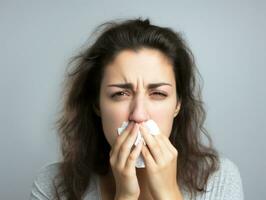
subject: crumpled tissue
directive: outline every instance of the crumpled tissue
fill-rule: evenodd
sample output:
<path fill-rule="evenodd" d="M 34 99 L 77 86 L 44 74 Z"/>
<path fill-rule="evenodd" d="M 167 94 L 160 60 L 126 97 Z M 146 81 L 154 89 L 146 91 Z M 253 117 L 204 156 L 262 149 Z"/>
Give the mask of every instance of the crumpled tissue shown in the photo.
<path fill-rule="evenodd" d="M 144 122 L 147 128 L 149 133 L 152 135 L 156 135 L 160 133 L 160 131 L 156 123 L 152 120 L 147 120 L 149 121 Z M 136 161 L 136 165 L 134 165 L 138 168 L 145 168 L 145 166 L 142 154 L 140 154 Z M 138 130 L 138 134 L 135 142 L 134 145 L 137 146 L 139 142 L 143 141 L 144 143 L 144 145 L 146 145 L 144 141 L 144 140 L 141 135 L 140 130 Z M 124 129 L 128 126 L 128 122 L 123 122 L 121 126 L 117 130 L 119 135 L 123 133 Z"/>

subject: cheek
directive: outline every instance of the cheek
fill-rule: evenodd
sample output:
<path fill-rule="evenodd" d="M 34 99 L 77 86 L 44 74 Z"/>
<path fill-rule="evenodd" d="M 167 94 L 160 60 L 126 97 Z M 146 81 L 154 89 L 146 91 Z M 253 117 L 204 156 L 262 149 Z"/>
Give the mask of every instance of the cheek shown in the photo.
<path fill-rule="evenodd" d="M 169 139 L 169 137 L 171 133 L 174 117 L 173 118 L 174 114 L 175 107 L 172 107 L 168 105 L 166 106 L 157 106 L 156 111 L 154 108 L 151 114 L 151 118 L 156 122 L 160 129 L 162 134 L 166 135 Z"/>
<path fill-rule="evenodd" d="M 117 136 L 117 128 L 119 128 L 122 124 L 122 122 L 127 120 L 126 116 L 127 116 L 126 106 L 116 106 L 115 104 L 111 104 L 107 102 L 102 102 L 101 107 L 100 105 L 101 111 L 101 115 L 103 130 L 106 138 L 108 142 L 112 147 L 114 143 Z"/>
<path fill-rule="evenodd" d="M 175 118 L 168 116 L 170 115 L 165 115 L 161 114 L 163 115 L 155 116 L 152 118 L 157 124 L 160 129 L 162 134 L 163 134 L 169 138 L 172 128 L 173 120 Z"/>

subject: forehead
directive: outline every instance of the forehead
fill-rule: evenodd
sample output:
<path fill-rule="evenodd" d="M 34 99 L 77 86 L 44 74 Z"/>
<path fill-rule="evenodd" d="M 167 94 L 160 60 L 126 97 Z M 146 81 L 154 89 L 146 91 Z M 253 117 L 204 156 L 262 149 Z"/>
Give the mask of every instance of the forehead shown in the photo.
<path fill-rule="evenodd" d="M 103 82 L 110 82 L 114 81 L 121 82 L 131 82 L 133 83 L 140 80 L 147 83 L 152 82 L 159 82 L 163 81 L 174 82 L 174 74 L 173 67 L 170 61 L 163 53 L 158 50 L 154 49 L 149 49 L 145 48 L 138 51 L 128 50 L 124 50 L 117 55 L 112 62 L 105 67 L 104 78 Z"/>

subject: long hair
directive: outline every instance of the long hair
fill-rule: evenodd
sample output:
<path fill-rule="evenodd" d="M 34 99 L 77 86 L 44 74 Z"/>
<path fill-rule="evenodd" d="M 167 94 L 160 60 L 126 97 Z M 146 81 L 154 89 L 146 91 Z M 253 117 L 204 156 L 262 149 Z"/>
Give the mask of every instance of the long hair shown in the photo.
<path fill-rule="evenodd" d="M 109 157 L 110 146 L 105 138 L 103 131 L 100 117 L 95 112 L 95 108 L 99 107 L 99 95 L 101 82 L 105 66 L 113 60 L 117 54 L 124 50 L 138 50 L 142 48 L 147 48 L 156 49 L 163 53 L 172 63 L 175 75 L 177 95 L 179 100 L 181 100 L 181 107 L 179 113 L 174 120 L 172 130 L 169 139 L 178 151 L 177 170 L 177 181 L 179 185 L 193 196 L 205 192 L 208 179 L 212 173 L 218 169 L 218 153 L 213 149 L 211 140 L 207 132 L 203 126 L 206 115 L 201 97 L 201 90 L 197 80 L 200 76 L 195 65 L 193 55 L 182 37 L 180 33 L 176 32 L 169 28 L 152 25 L 148 19 L 137 18 L 123 21 L 122 22 L 112 21 L 100 25 L 97 30 L 101 29 L 100 34 L 92 44 L 91 44 L 77 56 L 71 62 L 73 68 L 67 75 L 64 89 L 63 90 L 63 106 L 56 124 L 60 138 L 63 159 L 60 165 L 59 171 L 55 185 L 57 199 L 63 196 L 70 200 L 79 200 L 83 198 L 85 193 L 89 186 L 92 174 L 105 175 L 110 170 Z M 208 145 L 202 143 L 202 135 L 205 135 L 209 141 Z"/>

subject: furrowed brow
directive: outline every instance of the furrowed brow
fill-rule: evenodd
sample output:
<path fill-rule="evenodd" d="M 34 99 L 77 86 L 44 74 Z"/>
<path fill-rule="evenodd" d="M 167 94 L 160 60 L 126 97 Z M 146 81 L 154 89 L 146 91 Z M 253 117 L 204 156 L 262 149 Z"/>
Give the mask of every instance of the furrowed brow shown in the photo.
<path fill-rule="evenodd" d="M 107 86 L 110 87 L 116 87 L 120 88 L 133 90 L 133 84 L 129 83 L 123 83 L 121 84 L 111 84 Z"/>
<path fill-rule="evenodd" d="M 134 88 L 132 83 L 124 83 L 120 84 L 111 84 L 107 86 L 110 87 L 116 87 L 126 89 L 133 90 L 133 88 Z M 172 85 L 168 83 L 160 82 L 162 83 L 154 83 L 148 84 L 147 88 L 149 89 L 153 89 L 158 87 L 167 85 L 168 86 L 172 87 Z"/>

